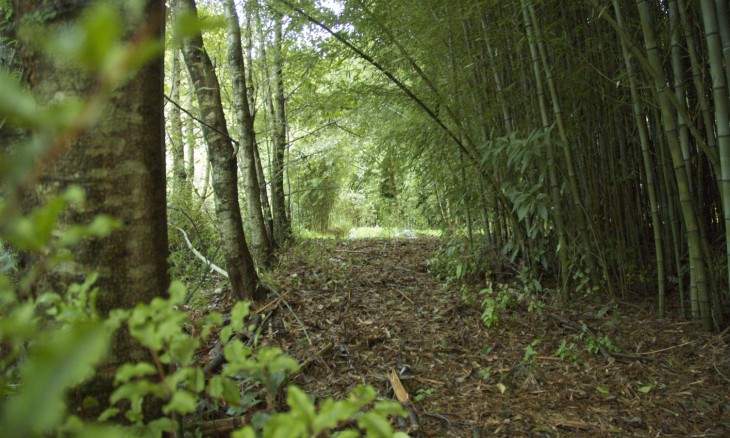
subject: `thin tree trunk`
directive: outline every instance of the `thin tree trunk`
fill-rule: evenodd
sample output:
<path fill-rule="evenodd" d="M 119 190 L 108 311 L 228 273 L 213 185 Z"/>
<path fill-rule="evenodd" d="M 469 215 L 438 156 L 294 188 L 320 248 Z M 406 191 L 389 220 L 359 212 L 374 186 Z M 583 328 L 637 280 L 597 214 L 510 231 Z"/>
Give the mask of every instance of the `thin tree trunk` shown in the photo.
<path fill-rule="evenodd" d="M 176 104 L 171 104 L 169 111 L 169 131 L 168 136 L 171 146 L 171 154 L 173 159 L 172 178 L 172 198 L 174 202 L 182 201 L 189 192 L 186 188 L 187 178 L 185 163 L 184 143 L 180 108 Z M 172 59 L 170 96 L 172 101 L 176 103 L 180 102 L 181 69 L 180 53 L 178 48 L 172 48 Z"/>
<path fill-rule="evenodd" d="M 187 188 L 189 192 L 188 198 L 192 200 L 192 195 L 195 190 L 195 156 L 196 138 L 193 118 L 186 114 L 185 117 L 183 127 L 184 139 L 187 150 L 186 151 L 186 175 L 189 183 Z M 188 75 L 185 75 L 187 79 L 186 82 L 189 86 L 184 98 L 184 107 L 189 111 L 193 112 L 192 84 Z"/>
<path fill-rule="evenodd" d="M 212 184 L 214 193 L 217 220 L 222 242 L 222 247 L 233 295 L 241 299 L 261 298 L 257 292 L 263 292 L 252 258 L 246 243 L 238 198 L 238 188 L 236 158 L 227 129 L 220 96 L 220 89 L 213 65 L 204 47 L 202 34 L 199 32 L 183 41 L 183 52 L 187 68 L 194 85 L 201 119 L 208 123 L 202 127 L 208 148 L 208 157 L 211 167 Z M 180 12 L 185 11 L 197 17 L 197 10 L 194 0 L 178 0 Z"/>
<path fill-rule="evenodd" d="M 233 0 L 224 0 L 223 3 L 226 17 L 228 33 L 228 62 L 233 84 L 233 92 L 234 110 L 238 124 L 239 151 L 241 158 L 241 165 L 248 215 L 248 221 L 252 254 L 259 266 L 267 266 L 273 259 L 273 248 L 269 239 L 261 207 L 260 190 L 256 168 L 254 148 L 256 144 L 254 128 L 254 120 L 250 109 L 246 75 L 243 58 L 240 24 Z"/>
<path fill-rule="evenodd" d="M 283 24 L 281 14 L 275 14 L 274 20 L 273 73 L 273 89 L 272 97 L 274 109 L 274 146 L 271 175 L 272 191 L 272 210 L 274 221 L 274 236 L 279 245 L 289 240 L 291 236 L 291 222 L 286 210 L 286 200 L 284 192 L 284 174 L 285 168 L 284 164 L 287 145 L 287 120 L 283 73 L 282 38 Z"/>

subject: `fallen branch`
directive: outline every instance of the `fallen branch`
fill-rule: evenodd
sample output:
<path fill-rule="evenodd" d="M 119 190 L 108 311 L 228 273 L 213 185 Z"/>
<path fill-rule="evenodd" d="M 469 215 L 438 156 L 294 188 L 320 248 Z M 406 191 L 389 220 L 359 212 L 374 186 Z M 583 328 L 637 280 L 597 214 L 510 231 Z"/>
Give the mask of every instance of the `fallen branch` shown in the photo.
<path fill-rule="evenodd" d="M 208 421 L 194 424 L 192 427 L 193 430 L 199 430 L 202 436 L 216 436 L 226 434 L 226 435 L 236 429 L 242 428 L 248 424 L 248 416 L 240 416 L 238 417 L 233 417 Z"/>
<path fill-rule="evenodd" d="M 193 246 L 186 233 L 182 228 L 174 227 L 181 232 L 188 247 L 195 256 L 201 260 L 208 266 L 210 270 L 218 273 L 226 278 L 229 278 L 228 272 L 213 263 L 213 262 L 209 260 Z"/>
<path fill-rule="evenodd" d="M 273 289 L 269 288 L 269 291 L 275 294 L 284 304 L 295 319 L 301 327 L 304 334 L 308 341 L 309 345 L 314 345 L 306 329 L 306 327 L 287 301 L 283 297 L 279 292 Z"/>
<path fill-rule="evenodd" d="M 301 373 L 324 355 L 330 352 L 334 348 L 334 344 L 331 342 L 327 344 L 316 353 L 301 364 L 298 371 L 290 375 L 290 378 L 296 375 Z"/>

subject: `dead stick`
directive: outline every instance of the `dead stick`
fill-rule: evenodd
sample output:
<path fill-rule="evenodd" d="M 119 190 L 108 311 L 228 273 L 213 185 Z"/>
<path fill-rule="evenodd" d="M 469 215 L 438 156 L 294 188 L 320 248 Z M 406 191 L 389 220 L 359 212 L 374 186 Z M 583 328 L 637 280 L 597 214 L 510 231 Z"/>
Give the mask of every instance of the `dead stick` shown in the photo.
<path fill-rule="evenodd" d="M 334 348 L 334 344 L 331 342 L 327 344 L 316 353 L 301 364 L 298 371 L 290 375 L 290 377 L 301 373 L 312 364 L 322 356 L 326 354 Z"/>

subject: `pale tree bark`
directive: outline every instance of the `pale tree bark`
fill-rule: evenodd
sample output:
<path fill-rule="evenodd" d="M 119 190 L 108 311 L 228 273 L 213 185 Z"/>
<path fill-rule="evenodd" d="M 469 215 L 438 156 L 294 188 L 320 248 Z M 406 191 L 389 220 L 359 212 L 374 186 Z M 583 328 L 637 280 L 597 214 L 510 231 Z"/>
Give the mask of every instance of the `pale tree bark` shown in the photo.
<path fill-rule="evenodd" d="M 254 69 L 253 52 L 254 45 L 253 36 L 253 9 L 258 7 L 257 3 L 246 9 L 246 31 L 245 35 L 246 43 L 246 57 L 245 64 L 249 65 L 246 70 L 249 105 L 254 121 L 256 117 L 256 95 L 254 87 L 254 77 L 253 73 Z M 276 246 L 273 236 L 273 219 L 270 206 L 266 180 L 261 159 L 258 141 L 255 138 L 253 150 L 259 188 L 261 206 L 268 236 L 272 247 Z M 262 50 L 261 56 L 264 66 L 266 66 L 266 61 L 265 50 Z M 262 42 L 264 38 L 262 34 Z M 266 112 L 264 111 L 264 119 Z"/>
<path fill-rule="evenodd" d="M 163 60 L 158 55 L 122 85 L 111 91 L 96 124 L 47 154 L 43 162 L 34 196 L 40 203 L 73 184 L 84 188 L 87 198 L 84 207 L 71 211 L 62 218 L 62 224 L 86 224 L 102 213 L 120 220 L 124 226 L 106 238 L 86 240 L 74 248 L 72 260 L 47 273 L 46 280 L 52 284 L 64 285 L 81 280 L 91 272 L 98 272 L 96 284 L 100 290 L 96 306 L 104 316 L 114 309 L 129 309 L 165 294 L 168 288 L 165 171 L 163 108 Z M 62 94 L 86 99 L 100 92 L 97 77 L 57 58 L 46 58 L 33 43 L 22 45 L 20 60 L 31 90 L 40 105 L 48 104 Z M 113 374 L 118 365 L 150 360 L 149 351 L 134 341 L 126 330 L 119 330 L 114 337 L 110 356 L 103 368 L 86 388 L 83 395 L 97 398 L 100 406 L 84 411 L 79 399 L 77 414 L 90 418 L 108 406 L 108 397 L 113 389 Z M 20 27 L 26 23 L 42 26 L 51 32 L 59 32 L 80 16 L 87 2 L 59 0 L 36 2 L 16 0 L 13 7 Z M 160 0 L 145 0 L 143 13 L 140 17 L 125 16 L 126 33 L 124 38 L 131 42 L 161 38 L 164 27 L 164 2 Z M 145 410 L 153 414 L 160 405 L 149 405 Z"/>
<path fill-rule="evenodd" d="M 184 118 L 183 129 L 184 139 L 186 150 L 186 173 L 189 183 L 188 189 L 190 190 L 190 196 L 194 192 L 195 180 L 195 150 L 196 146 L 195 121 L 187 113 Z M 193 96 L 192 85 L 189 76 L 185 75 L 188 86 L 183 101 L 183 107 L 192 112 L 193 110 Z"/>
<path fill-rule="evenodd" d="M 241 299 L 261 298 L 259 292 L 266 291 L 261 285 L 250 253 L 246 243 L 238 198 L 237 165 L 235 153 L 229 137 L 221 101 L 219 84 L 211 61 L 205 49 L 201 32 L 185 39 L 183 46 L 183 54 L 188 71 L 194 85 L 201 119 L 207 124 L 202 127 L 208 150 L 208 158 L 211 168 L 211 179 L 215 200 L 217 221 L 222 243 L 222 247 L 233 295 Z M 194 0 L 177 0 L 178 12 L 185 12 L 197 16 L 197 10 Z"/>
<path fill-rule="evenodd" d="M 282 244 L 291 238 L 291 222 L 286 209 L 286 200 L 284 190 L 284 166 L 287 144 L 287 126 L 286 103 L 284 85 L 282 45 L 282 38 L 283 26 L 281 14 L 275 14 L 274 19 L 273 73 L 273 84 L 271 96 L 274 109 L 274 147 L 271 172 L 272 194 L 272 211 L 274 223 L 273 229 L 274 237 L 278 244 Z"/>
<path fill-rule="evenodd" d="M 186 189 L 187 181 L 187 174 L 185 166 L 184 135 L 183 137 L 181 112 L 180 108 L 175 104 L 171 104 L 168 111 L 169 117 L 169 126 L 168 137 L 171 147 L 171 154 L 173 159 L 172 168 L 172 197 L 175 202 L 183 201 L 190 191 Z M 178 48 L 172 48 L 171 82 L 170 87 L 170 99 L 176 103 L 180 103 L 180 88 L 182 81 L 182 67 L 180 57 L 180 53 Z"/>
<path fill-rule="evenodd" d="M 267 266 L 273 259 L 273 247 L 267 232 L 262 210 L 258 177 L 256 166 L 254 120 L 250 106 L 241 40 L 241 32 L 238 15 L 233 0 L 224 0 L 223 4 L 226 18 L 228 34 L 228 62 L 233 84 L 233 106 L 238 125 L 239 154 L 241 158 L 240 164 L 246 199 L 251 250 L 256 261 L 259 266 Z"/>

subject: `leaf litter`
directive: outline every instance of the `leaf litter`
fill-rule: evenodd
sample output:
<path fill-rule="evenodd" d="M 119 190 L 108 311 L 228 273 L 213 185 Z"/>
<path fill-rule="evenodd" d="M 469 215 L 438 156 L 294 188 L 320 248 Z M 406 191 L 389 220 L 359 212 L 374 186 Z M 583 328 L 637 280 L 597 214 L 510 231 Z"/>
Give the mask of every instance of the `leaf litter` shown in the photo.
<path fill-rule="evenodd" d="M 410 418 L 397 422 L 398 429 L 418 437 L 543 436 L 652 436 L 715 437 L 730 436 L 730 353 L 726 333 L 706 333 L 694 324 L 676 317 L 658 319 L 649 304 L 643 306 L 620 302 L 597 304 L 592 300 L 578 299 L 568 307 L 551 306 L 547 295 L 531 295 L 512 285 L 496 285 L 510 301 L 495 311 L 499 322 L 487 328 L 482 324 L 479 291 L 485 284 L 471 285 L 473 301 L 467 305 L 458 285 L 445 286 L 428 271 L 428 262 L 440 243 L 432 238 L 411 239 L 310 240 L 285 250 L 270 280 L 287 306 L 279 310 L 258 342 L 281 348 L 304 366 L 291 380 L 317 399 L 344 397 L 358 384 L 373 385 L 380 398 L 396 399 L 406 404 Z M 218 299 L 212 307 L 226 307 L 226 300 Z"/>

